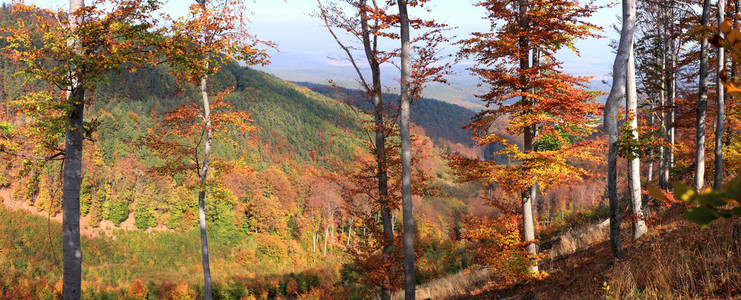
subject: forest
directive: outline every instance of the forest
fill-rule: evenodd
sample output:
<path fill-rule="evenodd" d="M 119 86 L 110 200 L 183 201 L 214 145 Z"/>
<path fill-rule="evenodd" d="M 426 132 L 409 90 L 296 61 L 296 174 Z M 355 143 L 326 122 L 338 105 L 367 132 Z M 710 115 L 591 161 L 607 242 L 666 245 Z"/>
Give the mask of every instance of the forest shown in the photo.
<path fill-rule="evenodd" d="M 35 1 L 15 1 L 0 5 L 0 267 L 0 299 L 728 299 L 741 298 L 741 110 L 741 16 L 738 2 L 682 1 L 484 0 L 459 3 L 481 12 L 490 29 L 454 36 L 458 25 L 432 16 L 442 0 L 316 0 L 311 15 L 356 82 L 352 88 L 327 77 L 327 82 L 291 82 L 264 71 L 282 46 L 250 28 L 260 1 L 200 0 L 182 2 L 183 14 L 174 13 L 165 0 L 71 0 L 61 9 L 46 8 Z M 562 53 L 579 53 L 586 40 L 601 38 L 612 29 L 620 36 L 611 43 L 609 93 L 592 90 L 594 78 L 571 74 Z M 454 84 L 461 66 L 479 82 L 474 106 L 423 96 L 425 87 Z M 592 22 L 596 13 L 620 7 L 611 29 Z"/>

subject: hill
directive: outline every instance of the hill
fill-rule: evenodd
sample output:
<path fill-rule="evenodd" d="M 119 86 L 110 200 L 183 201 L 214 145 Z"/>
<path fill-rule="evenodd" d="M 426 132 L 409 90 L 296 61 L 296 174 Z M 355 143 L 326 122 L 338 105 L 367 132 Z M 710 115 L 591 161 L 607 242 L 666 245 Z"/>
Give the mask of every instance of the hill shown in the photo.
<path fill-rule="evenodd" d="M 411 115 L 412 122 L 424 129 L 425 134 L 438 144 L 441 144 L 443 140 L 454 143 L 459 143 L 468 147 L 472 147 L 473 143 L 470 133 L 462 127 L 468 124 L 475 114 L 474 112 L 466 108 L 460 106 L 429 98 L 420 98 L 414 100 L 412 104 Z M 297 82 L 296 85 L 303 86 L 323 95 L 347 102 L 352 105 L 356 106 L 365 110 L 371 110 L 372 105 L 360 90 L 350 89 L 342 87 L 334 88 L 330 86 L 305 82 Z M 384 101 L 393 105 L 398 102 L 399 95 L 383 93 Z"/>
<path fill-rule="evenodd" d="M 209 235 L 214 254 L 212 264 L 217 285 L 239 285 L 253 295 L 287 295 L 321 285 L 340 285 L 354 293 L 363 292 L 352 279 L 358 271 L 346 266 L 351 260 L 348 253 L 350 242 L 364 239 L 368 228 L 352 215 L 342 196 L 345 181 L 337 181 L 328 175 L 355 170 L 358 158 L 367 152 L 363 131 L 352 107 L 310 90 L 232 62 L 221 69 L 208 84 L 212 92 L 231 91 L 224 98 L 237 110 L 249 112 L 258 130 L 252 133 L 228 132 L 235 144 L 216 140 L 212 151 L 216 157 L 228 161 L 243 157 L 248 174 L 214 173 L 223 183 L 212 186 L 206 206 Z M 194 86 L 179 85 L 164 65 L 131 73 L 109 74 L 106 82 L 87 95 L 96 103 L 86 109 L 85 120 L 97 120 L 98 127 L 84 147 L 81 205 L 82 231 L 87 237 L 82 249 L 95 260 L 84 265 L 86 291 L 91 298 L 119 297 L 139 279 L 153 295 L 176 290 L 180 281 L 189 295 L 199 294 L 199 279 L 181 274 L 196 274 L 198 255 L 179 260 L 190 249 L 195 251 L 196 200 L 189 175 L 167 176 L 152 172 L 152 168 L 164 163 L 139 142 L 171 110 L 188 103 L 198 103 L 198 93 Z M 35 286 L 53 295 L 61 275 L 53 264 L 55 254 L 43 246 L 57 243 L 61 204 L 59 161 L 45 162 L 28 173 L 18 173 L 20 161 L 7 161 L 9 167 L 0 176 L 0 195 L 5 205 L 24 208 L 36 216 L 28 216 L 21 212 L 7 213 L 3 225 L 22 224 L 24 232 L 42 231 L 30 223 L 44 224 L 46 235 L 25 238 L 22 243 L 31 249 L 0 253 L 4 275 L 0 277 L 4 287 L 22 278 L 27 284 L 29 294 L 12 294 L 8 297 L 43 297 Z M 444 238 L 456 225 L 455 216 L 469 213 L 467 198 L 476 195 L 479 185 L 455 183 L 441 155 L 443 151 L 429 142 L 423 151 L 430 155 L 419 164 L 428 171 L 436 192 L 414 200 L 425 238 L 419 243 L 435 248 L 444 247 L 445 251 L 421 255 L 428 260 L 444 258 L 444 264 L 430 264 L 420 267 L 420 280 L 424 282 L 467 267 L 471 256 L 459 255 L 464 249 L 454 241 Z M 22 124 L 28 120 L 16 113 L 9 103 L 27 91 L 14 76 L 17 69 L 7 61 L 0 61 L 3 65 L 0 122 Z M 444 109 L 431 109 L 424 118 L 446 120 Z M 180 250 L 164 254 L 161 246 L 148 243 L 180 246 Z M 313 269 L 312 279 L 299 279 L 292 275 Z M 299 284 L 297 288 L 286 288 L 291 279 Z M 437 135 L 436 142 L 444 142 L 445 131 Z M 141 268 L 142 272 L 128 272 L 126 267 Z M 162 268 L 153 268 L 159 261 L 168 261 Z M 430 141 L 422 130 L 415 135 Z M 260 283 L 251 287 L 252 278 Z"/>

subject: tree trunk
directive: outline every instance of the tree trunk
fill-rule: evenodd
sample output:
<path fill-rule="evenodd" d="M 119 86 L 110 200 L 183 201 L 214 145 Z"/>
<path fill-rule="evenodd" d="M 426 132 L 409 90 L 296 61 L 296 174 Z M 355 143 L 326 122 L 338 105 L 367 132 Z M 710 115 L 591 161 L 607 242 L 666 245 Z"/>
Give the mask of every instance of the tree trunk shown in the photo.
<path fill-rule="evenodd" d="M 715 133 L 715 164 L 714 185 L 714 189 L 719 190 L 721 189 L 723 178 L 723 140 L 725 116 L 724 88 L 720 79 L 721 75 L 724 71 L 725 67 L 724 49 L 721 47 L 717 49 L 717 58 L 718 62 L 717 67 L 717 75 L 718 80 L 716 88 L 717 88 L 717 111 Z M 717 6 L 718 16 L 718 24 L 723 23 L 725 11 L 725 0 L 718 0 Z M 719 27 L 718 34 L 722 36 L 723 34 L 720 30 L 720 25 Z"/>
<path fill-rule="evenodd" d="M 522 232 L 524 241 L 529 242 L 535 240 L 534 231 L 534 222 L 532 206 L 536 193 L 537 186 L 533 185 L 521 193 L 521 200 L 523 219 L 523 225 Z M 519 67 L 522 72 L 530 68 L 529 55 L 529 44 L 526 36 L 521 36 L 518 41 L 518 46 L 520 49 L 520 54 Z M 526 153 L 533 151 L 533 143 L 536 128 L 534 124 L 524 128 L 524 144 L 523 151 Z M 525 30 L 529 27 L 529 21 L 527 17 L 527 12 L 529 8 L 529 2 L 526 0 L 519 0 L 519 26 Z M 522 74 L 520 79 L 522 86 L 521 93 L 531 92 L 527 83 L 527 78 Z M 526 246 L 526 250 L 529 255 L 537 255 L 537 249 L 535 243 L 531 243 Z M 521 100 L 525 106 L 532 107 L 532 99 L 523 96 Z M 534 272 L 538 271 L 537 263 L 528 267 L 529 271 Z"/>
<path fill-rule="evenodd" d="M 209 262 L 208 244 L 206 227 L 205 204 L 205 188 L 208 171 L 208 165 L 210 157 L 212 138 L 212 132 L 210 116 L 210 106 L 207 89 L 207 83 L 208 77 L 205 75 L 201 77 L 200 89 L 201 89 L 204 112 L 204 119 L 206 123 L 206 138 L 204 144 L 204 157 L 199 172 L 201 184 L 201 188 L 198 199 L 199 219 L 202 259 L 202 265 L 204 277 L 204 299 L 211 300 L 212 298 L 211 276 Z M 205 62 L 205 69 L 209 68 L 208 62 Z M 208 60 L 210 56 L 206 55 L 205 59 Z"/>
<path fill-rule="evenodd" d="M 392 254 L 393 248 L 393 232 L 391 218 L 391 214 L 388 203 L 389 199 L 388 188 L 387 164 L 385 144 L 384 105 L 382 97 L 382 87 L 380 75 L 380 67 L 378 62 L 375 57 L 375 50 L 371 45 L 370 39 L 367 32 L 368 28 L 367 20 L 362 12 L 361 22 L 364 29 L 363 40 L 367 58 L 371 69 L 373 84 L 372 96 L 374 108 L 375 138 L 377 169 L 378 188 L 380 197 L 379 201 L 382 205 L 381 210 L 381 216 L 384 235 L 384 246 L 382 252 L 384 261 L 388 260 Z M 393 276 L 392 271 L 392 266 L 389 265 L 386 269 L 386 274 L 387 280 L 382 286 L 382 300 L 389 300 L 391 297 L 390 284 L 389 280 Z"/>
<path fill-rule="evenodd" d="M 398 0 L 399 13 L 401 32 L 401 76 L 400 127 L 402 167 L 402 204 L 404 259 L 405 289 L 405 300 L 415 299 L 415 290 L 416 286 L 414 258 L 414 226 L 413 207 L 411 191 L 411 160 L 410 119 L 410 105 L 411 97 L 409 87 L 411 79 L 410 72 L 411 66 L 409 20 L 406 0 Z"/>
<path fill-rule="evenodd" d="M 523 240 L 527 242 L 535 240 L 534 219 L 532 205 L 537 194 L 537 184 L 534 184 L 527 190 L 522 193 L 523 224 Z M 531 243 L 526 246 L 526 252 L 530 255 L 537 255 L 537 248 L 535 243 Z M 538 272 L 538 266 L 537 263 L 529 266 L 528 270 L 533 273 Z"/>
<path fill-rule="evenodd" d="M 649 149 L 647 173 L 646 179 L 647 183 L 651 183 L 653 178 L 653 169 L 654 161 L 655 147 L 652 147 Z M 654 109 L 654 100 L 651 96 L 648 101 L 650 114 L 649 115 L 649 124 L 652 128 L 655 122 Z M 653 130 L 651 130 L 649 135 L 653 135 Z"/>
<path fill-rule="evenodd" d="M 327 27 L 339 45 L 346 53 L 353 64 L 360 79 L 373 102 L 375 131 L 375 153 L 377 165 L 377 174 L 380 210 L 384 235 L 384 244 L 382 252 L 384 262 L 390 258 L 393 248 L 393 233 L 388 202 L 388 189 L 387 166 L 385 142 L 384 108 L 382 96 L 382 87 L 380 73 L 380 64 L 377 57 L 377 41 L 378 35 L 370 31 L 367 14 L 372 9 L 368 8 L 367 0 L 360 0 L 356 4 L 359 9 L 358 14 L 360 16 L 361 38 L 365 55 L 370 67 L 372 78 L 372 86 L 366 85 L 363 74 L 356 65 L 351 53 L 350 48 L 343 45 L 331 29 L 324 10 L 321 5 L 321 1 L 317 0 Z M 391 296 L 389 280 L 392 276 L 392 265 L 387 265 L 385 272 L 386 278 L 381 285 L 381 300 L 389 300 Z M 365 225 L 363 231 L 363 238 L 365 241 Z M 374 0 L 373 5 L 377 5 Z"/>
<path fill-rule="evenodd" d="M 67 100 L 72 106 L 68 113 L 68 127 L 66 131 L 63 176 L 63 230 L 62 234 L 63 268 L 63 299 L 80 299 L 81 295 L 82 255 L 80 239 L 80 193 L 82 173 L 81 165 L 83 145 L 84 90 L 79 84 L 77 74 L 71 73 L 72 87 L 67 93 Z M 84 0 L 70 0 L 69 9 L 69 25 L 74 31 L 83 21 L 81 17 L 76 17 L 74 13 L 84 7 Z M 78 54 L 82 51 L 79 42 L 73 38 L 67 41 L 67 47 L 73 47 Z"/>
<path fill-rule="evenodd" d="M 707 77 L 709 68 L 708 57 L 708 38 L 703 38 L 701 42 L 700 54 L 699 87 L 697 108 L 695 158 L 695 172 L 694 181 L 695 189 L 699 191 L 703 188 L 704 184 L 705 160 L 705 138 L 706 122 L 708 81 Z M 710 0 L 704 0 L 701 23 L 702 27 L 708 26 L 710 10 Z"/>
<path fill-rule="evenodd" d="M 670 180 L 670 174 L 669 169 L 674 167 L 674 155 L 676 131 L 676 127 L 674 126 L 675 116 L 675 105 L 677 81 L 677 57 L 678 55 L 674 38 L 670 39 L 671 61 L 671 68 L 669 84 L 668 105 L 670 106 L 667 118 L 667 127 L 669 131 L 669 145 L 668 150 L 669 156 L 668 163 L 668 167 L 665 172 L 665 179 L 668 184 Z"/>
<path fill-rule="evenodd" d="M 661 59 L 660 63 L 661 67 L 660 82 L 660 97 L 659 101 L 661 109 L 661 136 L 668 144 L 670 135 L 670 109 L 667 105 L 667 87 L 670 86 L 671 79 L 671 71 L 667 66 L 668 57 L 667 52 L 670 51 L 669 33 L 669 20 L 667 12 L 666 1 L 662 1 L 661 14 L 662 25 L 659 32 L 660 39 Z M 659 187 L 664 190 L 668 190 L 668 177 L 670 165 L 670 146 L 664 146 L 660 148 L 658 180 Z"/>
<path fill-rule="evenodd" d="M 623 0 L 623 21 L 618 49 L 613 68 L 613 84 L 605 105 L 604 123 L 609 135 L 609 141 L 607 187 L 607 196 L 609 200 L 610 216 L 610 235 L 611 247 L 614 257 L 618 259 L 623 259 L 623 253 L 620 238 L 620 216 L 619 205 L 617 195 L 617 150 L 618 136 L 617 115 L 621 98 L 625 96 L 625 90 L 627 75 L 627 70 L 626 66 L 628 62 L 630 54 L 630 48 L 633 43 L 633 36 L 635 28 L 635 0 Z"/>
<path fill-rule="evenodd" d="M 325 226 L 325 234 L 324 245 L 323 256 L 327 257 L 326 256 L 327 252 L 327 248 L 328 232 L 328 226 Z"/>
<path fill-rule="evenodd" d="M 316 248 L 317 232 L 315 231 L 313 232 L 312 232 L 313 248 L 313 252 L 316 252 Z"/>
<path fill-rule="evenodd" d="M 354 218 L 350 217 L 350 223 L 348 229 L 347 245 L 349 248 L 351 241 L 352 227 L 353 223 L 353 219 Z"/>
<path fill-rule="evenodd" d="M 642 210 L 641 188 L 640 175 L 640 157 L 630 158 L 628 166 L 628 177 L 629 191 L 631 202 L 631 210 L 633 218 L 633 239 L 639 239 L 647 230 Z M 637 129 L 638 123 L 637 98 L 633 47 L 632 44 L 630 47 L 629 59 L 627 63 L 627 74 L 626 109 L 626 115 L 630 118 L 628 121 L 630 125 L 632 138 L 638 141 L 638 134 Z"/>

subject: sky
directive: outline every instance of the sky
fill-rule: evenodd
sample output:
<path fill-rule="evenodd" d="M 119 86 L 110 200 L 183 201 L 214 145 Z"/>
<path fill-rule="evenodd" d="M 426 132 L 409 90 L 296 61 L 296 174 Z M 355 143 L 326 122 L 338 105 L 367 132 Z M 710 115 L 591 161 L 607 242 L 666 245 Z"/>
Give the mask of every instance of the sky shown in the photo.
<path fill-rule="evenodd" d="M 342 59 L 343 53 L 326 29 L 320 19 L 311 15 L 317 8 L 316 0 L 257 0 L 253 2 L 248 0 L 247 4 L 252 13 L 250 31 L 259 38 L 277 43 L 277 49 L 269 51 L 271 64 L 260 69 L 288 80 L 299 81 L 326 82 L 326 79 L 345 80 L 354 80 L 354 74 L 347 61 Z M 618 21 L 617 15 L 621 13 L 619 5 L 603 9 L 587 20 L 603 28 L 603 38 L 584 40 L 577 43 L 581 56 L 577 56 L 568 50 L 560 51 L 556 57 L 563 62 L 564 71 L 575 75 L 593 76 L 595 80 L 604 80 L 609 78 L 615 55 L 609 45 L 611 40 L 620 37 L 610 26 Z M 474 0 L 431 0 L 430 12 L 410 11 L 410 15 L 423 12 L 436 20 L 458 27 L 452 33 L 462 39 L 472 32 L 490 30 L 490 22 L 484 19 L 485 13 L 482 8 L 474 6 Z M 168 0 L 163 10 L 172 15 L 177 16 L 184 14 L 192 1 L 184 0 Z M 67 9 L 68 1 L 61 0 L 25 0 L 43 7 Z M 457 77 L 468 86 L 472 86 L 475 79 L 467 75 L 464 62 L 454 69 L 459 72 Z M 446 48 L 451 54 L 456 51 L 454 44 Z M 608 4 L 611 0 L 597 0 L 598 5 Z M 451 84 L 457 84 L 454 78 Z"/>

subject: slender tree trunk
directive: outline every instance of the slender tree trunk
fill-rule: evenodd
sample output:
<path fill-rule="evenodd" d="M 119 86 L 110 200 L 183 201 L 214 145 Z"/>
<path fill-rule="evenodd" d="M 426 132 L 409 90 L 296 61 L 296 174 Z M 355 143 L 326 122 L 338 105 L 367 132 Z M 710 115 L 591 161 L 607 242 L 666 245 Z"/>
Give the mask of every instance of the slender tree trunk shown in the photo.
<path fill-rule="evenodd" d="M 324 245 L 323 256 L 327 257 L 326 256 L 327 252 L 327 248 L 328 232 L 328 226 L 325 226 L 325 234 Z"/>
<path fill-rule="evenodd" d="M 316 252 L 316 248 L 317 232 L 315 231 L 313 232 L 312 233 L 313 247 L 313 251 L 314 253 Z"/>
<path fill-rule="evenodd" d="M 80 240 L 80 193 L 82 173 L 81 165 L 83 142 L 84 88 L 80 86 L 78 74 L 70 73 L 72 85 L 67 93 L 67 101 L 73 104 L 68 112 L 68 127 L 66 131 L 63 176 L 63 230 L 62 234 L 63 268 L 63 299 L 81 299 L 82 252 Z M 83 21 L 81 17 L 76 17 L 74 13 L 84 7 L 84 0 L 70 0 L 69 9 L 69 23 L 72 30 L 76 29 Z M 74 47 L 76 52 L 81 53 L 81 47 L 77 39 L 73 38 L 67 41 L 67 47 Z"/>
<path fill-rule="evenodd" d="M 348 228 L 347 241 L 347 245 L 349 248 L 351 241 L 352 227 L 353 223 L 353 219 L 351 216 L 350 221 L 350 223 Z"/>
<path fill-rule="evenodd" d="M 705 138 L 706 122 L 708 81 L 707 77 L 709 68 L 708 57 L 708 38 L 703 38 L 701 42 L 700 54 L 699 87 L 697 108 L 695 158 L 695 172 L 694 181 L 695 189 L 699 191 L 704 187 L 705 159 Z M 708 25 L 710 10 L 710 0 L 704 0 L 701 23 L 703 27 Z"/>
<path fill-rule="evenodd" d="M 212 299 L 212 292 L 207 235 L 206 226 L 205 203 L 205 194 L 206 182 L 208 173 L 212 139 L 212 132 L 210 116 L 210 105 L 208 96 L 207 83 L 208 77 L 205 75 L 201 77 L 200 89 L 201 89 L 204 112 L 204 118 L 206 125 L 205 129 L 206 137 L 204 144 L 204 156 L 199 172 L 201 184 L 201 189 L 198 198 L 199 220 L 202 258 L 202 265 L 204 277 L 204 299 L 208 300 Z M 210 67 L 207 61 L 204 66 L 206 70 Z M 208 54 L 205 59 L 209 60 Z"/>
<path fill-rule="evenodd" d="M 671 79 L 670 70 L 667 66 L 668 54 L 670 48 L 668 28 L 669 28 L 669 20 L 667 12 L 666 1 L 662 1 L 661 13 L 662 15 L 662 24 L 660 30 L 661 65 L 660 84 L 660 91 L 661 123 L 661 136 L 668 144 L 670 133 L 670 108 L 667 107 L 667 87 L 670 86 Z M 658 182 L 661 189 L 668 190 L 668 177 L 670 165 L 670 146 L 662 146 L 660 150 Z"/>
<path fill-rule="evenodd" d="M 628 167 L 628 177 L 629 191 L 631 202 L 631 209 L 633 217 L 633 235 L 634 239 L 639 239 L 647 230 L 642 210 L 641 188 L 640 175 L 640 158 L 636 157 L 629 160 Z M 637 129 L 638 123 L 637 98 L 633 47 L 632 44 L 630 47 L 629 59 L 627 63 L 627 73 L 626 110 L 626 115 L 630 118 L 628 121 L 630 125 L 632 138 L 638 141 L 638 134 Z"/>
<path fill-rule="evenodd" d="M 715 164 L 714 185 L 714 189 L 719 190 L 721 189 L 723 178 L 723 140 L 725 116 L 724 88 L 720 79 L 721 75 L 724 71 L 725 67 L 724 49 L 721 47 L 717 49 L 717 58 L 718 62 L 717 67 L 717 75 L 718 80 L 716 88 L 717 88 L 717 111 L 715 133 Z M 718 14 L 718 24 L 723 23 L 725 11 L 725 0 L 718 0 L 717 6 Z M 723 34 L 720 30 L 720 25 L 719 27 L 718 34 L 722 36 Z"/>
<path fill-rule="evenodd" d="M 377 44 L 378 35 L 370 31 L 367 14 L 371 10 L 366 0 L 360 0 L 355 4 L 359 10 L 362 43 L 372 76 L 372 86 L 365 85 L 364 77 L 360 70 L 355 64 L 349 47 L 344 46 L 332 31 L 324 11 L 321 5 L 321 1 L 317 0 L 326 25 L 338 44 L 346 53 L 353 63 L 358 76 L 363 83 L 373 103 L 374 109 L 375 139 L 375 151 L 377 166 L 377 174 L 380 210 L 384 235 L 384 244 L 382 252 L 384 262 L 388 261 L 393 251 L 393 234 L 389 202 L 386 151 L 385 142 L 384 107 L 382 96 L 382 87 L 380 73 L 380 64 L 377 57 Z M 385 272 L 385 279 L 381 286 L 381 300 L 387 300 L 391 299 L 390 284 L 389 280 L 392 276 L 392 266 L 388 263 Z M 365 240 L 365 224 L 363 230 L 363 240 Z M 372 4 L 376 7 L 376 0 Z"/>
<path fill-rule="evenodd" d="M 668 167 L 665 172 L 666 183 L 669 183 L 670 179 L 670 174 L 669 169 L 674 167 L 674 152 L 675 146 L 676 128 L 674 125 L 676 112 L 675 111 L 676 90 L 677 84 L 677 57 L 678 55 L 675 42 L 675 38 L 671 38 L 670 42 L 672 54 L 671 55 L 671 66 L 669 91 L 668 104 L 670 106 L 667 118 L 667 127 L 669 131 L 669 142 L 668 153 L 669 151 Z"/>
<path fill-rule="evenodd" d="M 651 147 L 649 150 L 648 166 L 647 171 L 646 181 L 651 184 L 653 177 L 653 169 L 654 161 L 655 147 Z M 648 100 L 650 115 L 649 113 L 649 122 L 650 126 L 653 126 L 655 122 L 654 109 L 654 100 L 652 96 Z M 649 134 L 650 136 L 654 134 L 652 129 Z"/>
<path fill-rule="evenodd" d="M 607 196 L 609 200 L 610 216 L 610 233 L 611 247 L 614 257 L 618 259 L 623 259 L 623 253 L 620 238 L 620 214 L 617 195 L 617 150 L 618 136 L 617 115 L 621 98 L 625 96 L 625 90 L 627 75 L 627 70 L 626 66 L 628 62 L 630 54 L 630 48 L 633 43 L 633 35 L 635 28 L 635 0 L 623 0 L 623 20 L 620 39 L 617 53 L 613 67 L 613 84 L 605 105 L 604 123 L 609 135 L 609 139 L 607 187 Z"/>
<path fill-rule="evenodd" d="M 412 196 L 411 191 L 412 187 L 411 176 L 411 159 L 410 118 L 410 104 L 411 98 L 409 85 L 411 81 L 411 62 L 410 31 L 406 0 L 398 0 L 399 13 L 401 32 L 401 73 L 400 130 L 402 165 L 402 204 L 404 259 L 405 289 L 405 299 L 410 300 L 415 299 L 416 278 L 415 278 L 414 249 L 414 222 Z"/>
<path fill-rule="evenodd" d="M 534 230 L 534 222 L 532 206 L 536 192 L 536 185 L 532 186 L 521 192 L 521 201 L 523 217 L 523 226 L 522 233 L 524 242 L 530 242 L 535 239 Z M 526 36 L 519 37 L 518 45 L 520 49 L 519 69 L 523 72 L 530 68 L 529 55 L 530 47 Z M 525 30 L 529 27 L 529 22 L 527 14 L 530 5 L 528 0 L 519 0 L 519 26 Z M 524 145 L 523 149 L 525 153 L 533 152 L 533 142 L 535 135 L 535 126 L 531 125 L 524 128 Z M 537 255 L 537 249 L 535 243 L 531 243 L 526 246 L 526 250 L 529 255 Z M 521 92 L 525 93 L 530 92 L 526 77 L 522 74 L 520 79 L 523 85 Z M 528 108 L 533 106 L 533 100 L 523 96 L 521 100 Z M 538 271 L 537 263 L 528 267 L 529 271 L 534 272 Z"/>
<path fill-rule="evenodd" d="M 527 242 L 535 240 L 534 219 L 532 206 L 537 194 L 537 184 L 533 184 L 530 188 L 522 193 L 523 224 L 523 240 Z M 531 243 L 526 246 L 526 252 L 530 255 L 537 255 L 537 248 L 535 243 Z M 533 273 L 538 272 L 538 266 L 537 263 L 529 266 L 528 270 Z"/>

